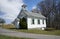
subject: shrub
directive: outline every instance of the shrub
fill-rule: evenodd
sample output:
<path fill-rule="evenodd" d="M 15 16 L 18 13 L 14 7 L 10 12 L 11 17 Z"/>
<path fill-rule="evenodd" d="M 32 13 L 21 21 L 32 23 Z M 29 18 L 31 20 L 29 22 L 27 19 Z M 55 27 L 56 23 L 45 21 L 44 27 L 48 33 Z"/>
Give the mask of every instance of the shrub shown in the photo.
<path fill-rule="evenodd" d="M 21 18 L 23 19 L 20 19 L 20 28 L 23 29 L 27 29 L 27 23 L 25 18 Z"/>

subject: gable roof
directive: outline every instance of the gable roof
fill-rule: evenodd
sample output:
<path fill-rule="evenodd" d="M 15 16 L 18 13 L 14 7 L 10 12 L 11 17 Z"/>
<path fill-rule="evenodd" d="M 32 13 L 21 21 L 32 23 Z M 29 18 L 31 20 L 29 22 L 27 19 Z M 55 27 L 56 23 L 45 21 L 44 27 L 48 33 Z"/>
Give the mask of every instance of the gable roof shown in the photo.
<path fill-rule="evenodd" d="M 26 11 L 22 11 L 28 16 L 32 17 L 43 18 L 47 18 L 40 13 L 29 12 L 25 10 Z"/>
<path fill-rule="evenodd" d="M 45 18 L 45 19 L 47 18 L 40 13 L 30 12 L 28 11 L 23 7 L 20 12 L 18 16 L 16 17 L 19 18 L 20 18 L 26 15 L 26 16 L 30 17 L 41 18 Z M 23 15 L 23 16 L 20 15 L 24 14 Z"/>

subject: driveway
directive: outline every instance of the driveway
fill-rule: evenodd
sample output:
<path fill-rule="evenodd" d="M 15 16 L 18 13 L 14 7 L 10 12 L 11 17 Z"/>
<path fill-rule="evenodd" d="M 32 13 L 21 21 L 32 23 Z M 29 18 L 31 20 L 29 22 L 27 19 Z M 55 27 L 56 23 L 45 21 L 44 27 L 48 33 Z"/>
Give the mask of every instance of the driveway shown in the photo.
<path fill-rule="evenodd" d="M 10 30 L 0 28 L 0 34 L 5 35 L 17 37 L 22 37 L 29 38 L 40 39 L 60 39 L 60 36 L 48 35 L 36 34 L 26 33 L 22 32 L 18 32 Z"/>

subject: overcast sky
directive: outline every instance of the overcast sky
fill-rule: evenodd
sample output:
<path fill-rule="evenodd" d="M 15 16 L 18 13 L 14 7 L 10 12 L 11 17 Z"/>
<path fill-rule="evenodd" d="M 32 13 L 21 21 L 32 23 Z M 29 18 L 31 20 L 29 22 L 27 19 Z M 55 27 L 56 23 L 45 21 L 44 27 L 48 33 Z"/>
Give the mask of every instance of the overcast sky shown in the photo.
<path fill-rule="evenodd" d="M 27 6 L 27 8 L 30 12 L 31 9 L 36 7 L 37 3 L 41 1 L 42 0 L 0 0 L 0 18 L 1 18 L 5 19 L 6 23 L 10 23 L 16 18 L 19 13 L 21 9 L 21 5 L 24 4 L 28 5 Z"/>

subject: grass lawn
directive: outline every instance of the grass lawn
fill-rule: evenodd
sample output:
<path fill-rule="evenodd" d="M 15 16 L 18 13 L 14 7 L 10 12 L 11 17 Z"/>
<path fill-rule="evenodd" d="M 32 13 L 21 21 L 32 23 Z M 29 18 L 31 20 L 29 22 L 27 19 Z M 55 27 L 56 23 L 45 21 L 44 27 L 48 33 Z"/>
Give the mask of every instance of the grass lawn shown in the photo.
<path fill-rule="evenodd" d="M 48 31 L 36 29 L 24 30 L 26 29 L 13 29 L 16 28 L 12 25 L 4 25 L 3 28 L 12 30 L 20 32 L 32 33 L 38 34 L 42 34 L 53 35 L 59 35 L 60 37 L 60 30 L 58 30 Z"/>
<path fill-rule="evenodd" d="M 59 30 L 47 31 L 43 30 L 45 31 L 41 30 L 35 29 L 28 30 L 26 30 L 20 29 L 22 30 L 12 29 L 19 32 L 31 33 L 40 34 L 52 35 L 60 35 L 60 30 Z"/>
<path fill-rule="evenodd" d="M 7 29 L 11 28 L 15 28 L 15 26 L 11 24 L 2 24 L 4 25 L 0 25 L 0 27 Z"/>
<path fill-rule="evenodd" d="M 29 38 L 23 38 L 13 37 L 2 35 L 0 35 L 0 39 L 31 39 Z"/>

